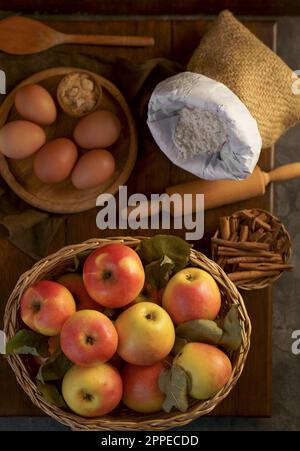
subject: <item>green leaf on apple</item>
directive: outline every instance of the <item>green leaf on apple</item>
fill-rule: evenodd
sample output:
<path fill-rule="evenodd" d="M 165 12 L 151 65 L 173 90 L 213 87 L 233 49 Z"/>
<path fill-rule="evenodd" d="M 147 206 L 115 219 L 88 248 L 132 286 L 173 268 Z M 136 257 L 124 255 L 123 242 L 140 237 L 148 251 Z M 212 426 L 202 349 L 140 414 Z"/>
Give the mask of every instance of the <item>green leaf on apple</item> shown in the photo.
<path fill-rule="evenodd" d="M 84 251 L 79 254 L 76 254 L 73 258 L 73 260 L 71 266 L 66 269 L 66 272 L 78 272 L 81 268 L 82 265 L 86 258 L 90 255 L 92 251 L 88 250 L 86 251 Z"/>
<path fill-rule="evenodd" d="M 46 384 L 39 381 L 37 383 L 37 388 L 40 393 L 45 400 L 59 408 L 67 408 L 67 406 L 61 394 L 56 386 L 52 384 Z"/>
<path fill-rule="evenodd" d="M 166 396 L 162 407 L 165 412 L 169 413 L 173 407 L 176 408 L 182 412 L 185 412 L 188 408 L 188 393 L 190 385 L 189 375 L 178 365 L 172 365 L 171 369 L 164 370 L 160 375 L 158 383 L 160 389 Z"/>
<path fill-rule="evenodd" d="M 179 342 L 179 338 L 187 341 L 185 342 L 197 342 L 221 346 L 228 351 L 235 351 L 241 346 L 242 340 L 242 329 L 239 320 L 238 312 L 236 306 L 233 306 L 222 321 L 217 322 L 209 320 L 201 319 L 192 320 L 181 324 L 176 327 L 177 347 L 174 349 L 180 349 L 179 345 L 184 346 Z"/>
<path fill-rule="evenodd" d="M 48 337 L 32 331 L 26 329 L 22 329 L 17 332 L 9 341 L 6 346 L 6 355 L 15 354 L 29 354 L 34 356 L 47 357 L 49 356 L 48 341 Z"/>
<path fill-rule="evenodd" d="M 176 327 L 176 335 L 190 342 L 199 342 L 213 345 L 217 345 L 220 341 L 223 334 L 223 330 L 213 321 L 204 319 L 196 319 L 181 324 Z"/>
<path fill-rule="evenodd" d="M 238 310 L 236 306 L 232 306 L 222 322 L 221 326 L 223 330 L 223 333 L 221 338 L 219 344 L 228 350 L 233 351 L 237 350 L 241 346 L 242 342 L 242 328 L 239 319 Z"/>
<path fill-rule="evenodd" d="M 169 257 L 165 255 L 160 260 L 154 261 L 145 266 L 145 276 L 148 283 L 153 287 L 159 290 L 165 286 L 170 278 L 173 272 L 175 265 L 173 261 Z"/>
<path fill-rule="evenodd" d="M 190 245 L 180 238 L 172 235 L 157 235 L 149 239 L 143 239 L 137 251 L 145 267 L 146 281 L 152 286 L 157 289 L 161 289 L 165 286 L 172 275 L 187 266 L 190 255 Z"/>
<path fill-rule="evenodd" d="M 65 374 L 68 370 L 73 364 L 65 355 L 59 347 L 40 367 L 36 379 L 44 384 L 47 381 L 53 381 L 58 380 L 63 378 Z"/>

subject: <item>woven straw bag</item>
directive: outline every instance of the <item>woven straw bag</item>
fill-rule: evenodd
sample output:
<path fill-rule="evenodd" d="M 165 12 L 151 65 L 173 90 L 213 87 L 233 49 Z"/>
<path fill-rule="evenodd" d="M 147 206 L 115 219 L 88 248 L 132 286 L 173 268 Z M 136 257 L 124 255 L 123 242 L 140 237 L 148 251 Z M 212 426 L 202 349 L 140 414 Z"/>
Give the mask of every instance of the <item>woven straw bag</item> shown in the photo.
<path fill-rule="evenodd" d="M 221 12 L 211 29 L 204 35 L 187 66 L 188 71 L 199 73 L 218 81 L 224 84 L 234 92 L 247 107 L 257 122 L 262 139 L 262 148 L 269 147 L 289 128 L 297 123 L 300 118 L 300 95 L 293 94 L 292 87 L 295 76 L 291 69 L 269 48 L 257 38 L 227 10 Z"/>
<path fill-rule="evenodd" d="M 225 315 L 232 305 L 237 306 L 239 318 L 242 329 L 242 343 L 239 349 L 230 355 L 233 371 L 230 380 L 214 397 L 206 401 L 191 400 L 189 409 L 184 413 L 174 410 L 169 413 L 159 412 L 155 414 L 147 415 L 138 414 L 121 405 L 110 414 L 99 418 L 90 419 L 81 417 L 69 411 L 60 409 L 46 401 L 37 390 L 36 384 L 22 356 L 14 355 L 8 357 L 8 361 L 19 383 L 35 405 L 61 423 L 68 426 L 74 430 L 87 430 L 91 431 L 104 430 L 114 431 L 119 430 L 159 430 L 184 425 L 198 417 L 209 413 L 230 393 L 241 375 L 250 346 L 251 324 L 242 298 L 236 287 L 227 277 L 221 268 L 214 262 L 195 250 L 191 250 L 190 259 L 190 264 L 208 271 L 216 281 L 222 294 L 222 302 L 221 317 Z M 69 267 L 75 256 L 91 251 L 104 244 L 111 242 L 121 242 L 135 249 L 139 244 L 141 239 L 129 237 L 119 237 L 107 239 L 93 239 L 77 245 L 68 246 L 40 261 L 20 277 L 7 303 L 4 318 L 4 330 L 9 340 L 19 329 L 22 323 L 19 314 L 20 299 L 25 290 L 38 280 L 52 276 L 59 276 Z"/>

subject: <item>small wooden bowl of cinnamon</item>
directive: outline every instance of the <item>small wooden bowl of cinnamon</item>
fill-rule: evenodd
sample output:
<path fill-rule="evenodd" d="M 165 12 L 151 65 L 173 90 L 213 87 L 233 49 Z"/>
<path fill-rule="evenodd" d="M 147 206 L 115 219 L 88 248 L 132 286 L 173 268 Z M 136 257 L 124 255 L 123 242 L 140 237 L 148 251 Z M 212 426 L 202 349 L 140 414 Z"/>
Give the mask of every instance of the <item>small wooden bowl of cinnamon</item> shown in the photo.
<path fill-rule="evenodd" d="M 211 240 L 212 250 L 212 257 L 224 270 L 229 278 L 238 287 L 245 290 L 249 290 L 265 288 L 278 279 L 285 270 L 292 270 L 293 266 L 289 264 L 292 252 L 291 247 L 291 239 L 289 233 L 279 219 L 269 212 L 261 209 L 245 209 L 234 213 L 230 216 L 222 217 L 219 220 L 219 228 Z"/>

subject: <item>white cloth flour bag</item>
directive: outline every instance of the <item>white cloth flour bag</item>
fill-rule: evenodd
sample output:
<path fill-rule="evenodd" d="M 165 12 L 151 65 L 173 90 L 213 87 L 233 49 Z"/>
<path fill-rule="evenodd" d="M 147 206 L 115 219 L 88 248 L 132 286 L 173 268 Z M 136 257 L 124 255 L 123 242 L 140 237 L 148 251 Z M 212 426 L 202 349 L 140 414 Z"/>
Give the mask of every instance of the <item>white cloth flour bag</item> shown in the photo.
<path fill-rule="evenodd" d="M 183 72 L 167 79 L 158 84 L 153 92 L 148 105 L 148 118 L 147 123 L 154 138 L 159 147 L 173 163 L 200 178 L 212 180 L 219 179 L 244 179 L 252 173 L 257 163 L 261 150 L 262 142 L 256 121 L 242 101 L 226 86 L 205 76 L 190 72 Z"/>

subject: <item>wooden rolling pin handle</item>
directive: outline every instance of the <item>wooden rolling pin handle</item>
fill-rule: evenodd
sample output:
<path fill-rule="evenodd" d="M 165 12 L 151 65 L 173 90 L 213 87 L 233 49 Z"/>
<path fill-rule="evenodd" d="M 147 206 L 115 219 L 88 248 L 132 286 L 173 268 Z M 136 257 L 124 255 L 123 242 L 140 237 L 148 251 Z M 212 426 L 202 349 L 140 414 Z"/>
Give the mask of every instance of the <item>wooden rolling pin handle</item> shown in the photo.
<path fill-rule="evenodd" d="M 281 166 L 269 172 L 264 172 L 263 174 L 266 187 L 269 183 L 273 182 L 277 182 L 290 180 L 295 178 L 300 177 L 300 162 L 295 162 L 297 163 L 293 163 Z"/>
<path fill-rule="evenodd" d="M 101 35 L 75 35 L 63 34 L 63 43 L 84 44 L 97 45 L 108 46 L 112 46 L 149 47 L 153 46 L 155 42 L 153 37 L 143 36 L 123 36 Z"/>

